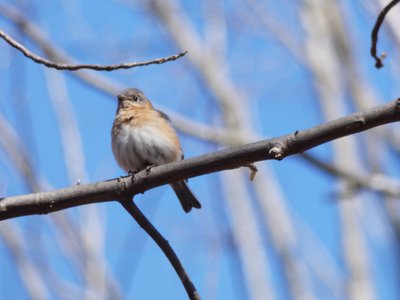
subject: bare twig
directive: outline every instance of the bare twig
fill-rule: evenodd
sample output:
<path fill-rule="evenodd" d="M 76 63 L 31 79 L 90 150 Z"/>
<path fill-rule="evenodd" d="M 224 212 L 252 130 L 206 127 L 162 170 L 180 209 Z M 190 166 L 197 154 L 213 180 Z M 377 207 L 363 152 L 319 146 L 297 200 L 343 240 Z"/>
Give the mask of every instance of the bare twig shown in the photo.
<path fill-rule="evenodd" d="M 239 167 L 249 163 L 264 160 L 275 159 L 270 153 L 270 148 L 279 147 L 282 151 L 282 155 L 279 159 L 302 152 L 327 142 L 381 125 L 393 122 L 400 121 L 400 99 L 398 99 L 365 111 L 357 113 L 308 129 L 291 134 L 254 143 L 234 147 L 189 159 L 154 167 L 148 175 L 145 170 L 137 174 L 133 183 L 130 176 L 91 184 L 79 185 L 54 191 L 9 197 L 0 200 L 0 220 L 27 215 L 44 214 L 75 206 L 93 203 L 110 201 L 121 198 L 121 191 L 127 191 L 133 195 L 164 184 L 175 182 L 180 180 L 210 173 Z"/>
<path fill-rule="evenodd" d="M 50 68 L 54 68 L 58 70 L 65 70 L 74 71 L 82 69 L 89 69 L 99 71 L 112 71 L 120 69 L 127 69 L 142 66 L 147 66 L 153 64 L 163 64 L 163 63 L 176 60 L 185 55 L 188 51 L 184 51 L 174 55 L 170 56 L 147 61 L 139 62 L 132 62 L 113 65 L 84 64 L 72 64 L 58 63 L 50 61 L 40 56 L 35 54 L 30 51 L 25 47 L 16 41 L 2 30 L 0 28 L 0 37 L 4 40 L 10 45 L 20 51 L 23 55 L 37 63 L 42 64 Z"/>
<path fill-rule="evenodd" d="M 383 65 L 382 61 L 385 57 L 385 54 L 383 54 L 378 57 L 376 48 L 377 48 L 378 37 L 378 33 L 381 26 L 387 13 L 397 4 L 400 2 L 400 0 L 393 0 L 383 8 L 383 9 L 379 15 L 373 28 L 371 35 L 371 47 L 370 51 L 371 55 L 375 60 L 376 61 L 375 66 L 376 68 L 380 68 L 384 66 Z"/>
<path fill-rule="evenodd" d="M 130 197 L 128 197 L 120 201 L 121 204 L 125 209 L 135 220 L 140 226 L 154 241 L 160 248 L 166 256 L 175 270 L 179 277 L 188 295 L 191 300 L 201 300 L 200 296 L 185 270 L 179 259 L 172 248 L 169 243 L 161 234 L 151 223 L 139 209 L 134 202 Z"/>
<path fill-rule="evenodd" d="M 9 5 L 0 2 L 0 15 L 11 22 L 28 38 L 44 53 L 49 60 L 57 61 L 61 61 L 67 64 L 72 64 L 76 60 L 55 45 L 46 36 L 45 32 L 26 17 L 20 11 Z M 116 95 L 124 88 L 110 79 L 109 79 L 99 73 L 90 72 L 87 70 L 78 70 L 80 71 L 70 73 L 89 86 L 94 88 L 108 95 Z"/>

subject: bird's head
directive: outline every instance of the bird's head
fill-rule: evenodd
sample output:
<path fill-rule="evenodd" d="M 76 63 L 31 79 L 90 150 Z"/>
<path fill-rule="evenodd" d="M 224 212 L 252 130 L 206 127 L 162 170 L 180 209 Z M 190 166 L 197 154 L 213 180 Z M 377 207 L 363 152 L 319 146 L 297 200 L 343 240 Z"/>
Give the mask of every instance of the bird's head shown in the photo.
<path fill-rule="evenodd" d="M 118 110 L 123 109 L 151 109 L 153 108 L 151 103 L 144 94 L 143 92 L 138 89 L 134 88 L 130 88 L 125 90 L 118 95 Z"/>

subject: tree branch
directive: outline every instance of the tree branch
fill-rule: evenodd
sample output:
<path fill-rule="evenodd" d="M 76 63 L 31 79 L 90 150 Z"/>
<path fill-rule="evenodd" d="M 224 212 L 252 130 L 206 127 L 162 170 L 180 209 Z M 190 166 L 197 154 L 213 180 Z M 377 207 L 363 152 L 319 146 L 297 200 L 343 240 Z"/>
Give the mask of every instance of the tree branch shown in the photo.
<path fill-rule="evenodd" d="M 132 62 L 114 65 L 83 64 L 72 64 L 58 63 L 50 61 L 40 56 L 35 54 L 30 51 L 25 47 L 16 41 L 2 30 L 0 28 L 0 37 L 4 40 L 10 45 L 20 51 L 23 55 L 37 63 L 42 64 L 50 68 L 54 68 L 58 70 L 64 70 L 75 71 L 81 69 L 89 69 L 99 71 L 112 71 L 120 69 L 127 69 L 141 66 L 145 66 L 153 64 L 163 64 L 163 63 L 176 60 L 185 55 L 188 51 L 181 52 L 175 55 L 167 57 L 141 62 Z"/>
<path fill-rule="evenodd" d="M 133 180 L 130 176 L 89 184 L 74 186 L 54 191 L 7 197 L 0 200 L 0 220 L 3 220 L 26 215 L 45 214 L 67 208 L 87 204 L 117 200 L 121 200 L 126 193 L 133 195 L 161 185 L 178 181 L 184 179 L 219 171 L 237 168 L 250 163 L 263 160 L 275 159 L 279 160 L 291 155 L 304 152 L 309 149 L 341 137 L 367 130 L 374 127 L 393 122 L 400 121 L 400 98 L 390 102 L 365 111 L 352 114 L 315 127 L 283 136 L 227 149 L 177 162 L 167 164 L 152 168 L 149 175 L 145 170 L 136 174 Z"/>
<path fill-rule="evenodd" d="M 397 4 L 400 2 L 400 0 L 393 0 L 383 8 L 383 9 L 379 15 L 373 28 L 371 35 L 371 48 L 370 50 L 371 56 L 376 60 L 375 67 L 379 69 L 379 68 L 383 67 L 383 65 L 382 61 L 384 58 L 384 54 L 383 54 L 378 57 L 376 48 L 377 48 L 378 37 L 378 33 L 381 26 L 387 13 Z"/>
<path fill-rule="evenodd" d="M 168 241 L 161 234 L 151 223 L 139 209 L 133 201 L 128 197 L 120 201 L 120 203 L 125 209 L 135 220 L 140 226 L 155 242 L 160 248 L 167 257 L 171 264 L 174 268 L 186 290 L 190 300 L 199 300 L 201 299 L 195 287 L 191 281 L 189 277 L 179 259 L 170 245 Z"/>

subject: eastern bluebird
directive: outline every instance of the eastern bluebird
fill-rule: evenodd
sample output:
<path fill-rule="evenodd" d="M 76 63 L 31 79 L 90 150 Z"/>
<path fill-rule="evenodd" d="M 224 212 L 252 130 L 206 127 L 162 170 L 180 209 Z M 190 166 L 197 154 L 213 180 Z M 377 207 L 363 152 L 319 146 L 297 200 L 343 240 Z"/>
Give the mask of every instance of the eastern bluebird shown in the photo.
<path fill-rule="evenodd" d="M 112 150 L 115 158 L 120 167 L 124 169 L 128 173 L 142 170 L 148 167 L 155 166 L 171 162 L 178 161 L 183 159 L 183 153 L 176 132 L 171 123 L 168 116 L 162 112 L 153 108 L 152 104 L 140 90 L 133 88 L 129 88 L 118 95 L 118 106 L 112 129 Z M 201 205 L 184 181 L 179 181 L 171 185 L 185 212 L 189 212 L 193 208 L 201 208 Z"/>

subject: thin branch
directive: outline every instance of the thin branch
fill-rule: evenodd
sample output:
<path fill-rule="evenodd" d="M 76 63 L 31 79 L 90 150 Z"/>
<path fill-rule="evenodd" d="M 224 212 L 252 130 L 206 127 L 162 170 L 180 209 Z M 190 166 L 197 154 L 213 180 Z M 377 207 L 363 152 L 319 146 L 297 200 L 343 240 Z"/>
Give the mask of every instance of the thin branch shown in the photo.
<path fill-rule="evenodd" d="M 177 162 L 167 164 L 152 168 L 150 174 L 145 170 L 136 174 L 134 179 L 130 176 L 90 184 L 74 186 L 54 191 L 7 197 L 0 200 L 0 220 L 8 219 L 21 216 L 39 214 L 44 214 L 76 206 L 87 204 L 110 201 L 121 198 L 126 191 L 133 195 L 155 187 L 185 179 L 214 172 L 236 168 L 257 161 L 275 159 L 282 159 L 291 155 L 301 153 L 314 147 L 339 138 L 367 130 L 374 127 L 393 122 L 400 121 L 400 98 L 362 112 L 352 114 L 315 127 L 283 136 L 227 149 Z M 271 149 L 279 149 L 279 151 L 271 151 Z"/>
<path fill-rule="evenodd" d="M 20 51 L 23 55 L 37 63 L 42 64 L 50 68 L 54 68 L 58 70 L 65 70 L 74 71 L 82 69 L 89 69 L 99 71 L 112 71 L 120 69 L 126 69 L 143 66 L 147 66 L 153 64 L 163 64 L 163 63 L 176 60 L 185 55 L 188 51 L 184 51 L 174 55 L 170 56 L 147 61 L 139 62 L 132 62 L 113 65 L 84 64 L 72 64 L 58 63 L 50 61 L 38 55 L 31 52 L 25 47 L 16 41 L 2 30 L 0 28 L 0 37 L 4 40 L 10 45 Z"/>
<path fill-rule="evenodd" d="M 375 67 L 379 69 L 379 68 L 383 67 L 382 59 L 383 60 L 385 56 L 383 53 L 379 58 L 377 55 L 377 51 L 378 33 L 381 26 L 387 13 L 397 4 L 400 2 L 400 0 L 393 0 L 383 8 L 383 9 L 379 15 L 373 28 L 371 35 L 371 48 L 370 50 L 371 56 L 376 60 Z"/>
<path fill-rule="evenodd" d="M 46 56 L 48 59 L 56 61 L 61 61 L 68 64 L 72 64 L 75 59 L 71 57 L 47 38 L 45 32 L 23 15 L 20 11 L 9 5 L 0 2 L 0 16 L 8 20 L 17 27 L 23 33 L 25 37 L 30 39 Z M 108 95 L 116 96 L 124 87 L 109 79 L 99 73 L 90 72 L 87 70 L 82 70 L 75 72 L 70 73 L 84 83 Z"/>
<path fill-rule="evenodd" d="M 178 275 L 188 295 L 191 300 L 201 300 L 200 296 L 185 270 L 178 257 L 172 248 L 169 243 L 144 215 L 139 209 L 136 205 L 133 200 L 129 197 L 120 201 L 120 203 L 125 209 L 135 220 L 145 232 L 149 235 L 165 254 Z"/>

